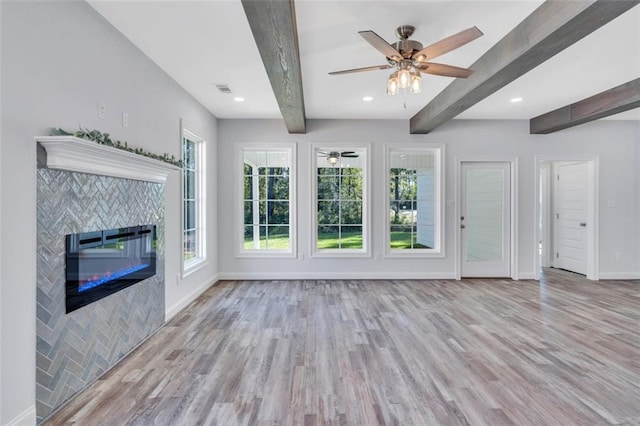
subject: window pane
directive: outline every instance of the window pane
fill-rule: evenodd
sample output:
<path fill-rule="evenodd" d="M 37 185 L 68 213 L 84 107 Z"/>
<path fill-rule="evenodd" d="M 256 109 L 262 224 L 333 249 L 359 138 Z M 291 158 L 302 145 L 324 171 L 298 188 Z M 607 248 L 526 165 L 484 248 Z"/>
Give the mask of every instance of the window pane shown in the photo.
<path fill-rule="evenodd" d="M 183 145 L 183 152 L 184 166 L 189 169 L 196 169 L 196 146 L 194 142 L 189 140 L 185 138 Z"/>
<path fill-rule="evenodd" d="M 364 177 L 365 149 L 347 149 L 323 148 L 316 151 L 316 166 L 317 174 L 316 181 L 317 207 L 316 225 L 318 226 L 317 249 L 354 249 L 359 250 L 363 248 L 363 223 Z"/>
<path fill-rule="evenodd" d="M 252 201 L 245 201 L 244 204 L 244 224 L 253 224 L 254 215 L 253 214 L 253 210 L 254 202 Z"/>
<path fill-rule="evenodd" d="M 289 226 L 291 205 L 289 201 L 290 195 L 290 153 L 286 150 L 269 150 L 255 151 L 245 150 L 242 155 L 245 166 L 245 172 L 243 194 L 245 198 L 244 209 L 244 220 L 246 225 L 251 224 L 253 220 L 259 227 L 245 226 L 243 246 L 245 250 L 287 250 L 291 249 L 290 234 L 291 230 Z M 247 173 L 256 173 L 252 176 L 247 176 Z M 251 168 L 246 167 L 246 164 L 251 164 Z M 247 201 L 253 198 L 253 202 Z"/>
<path fill-rule="evenodd" d="M 195 257 L 196 257 L 196 230 L 191 230 L 193 231 L 188 231 L 184 233 L 184 250 L 183 252 L 184 256 L 184 260 L 187 261 Z"/>
<path fill-rule="evenodd" d="M 434 248 L 434 226 L 417 226 L 416 231 L 414 242 L 414 248 L 421 249 Z"/>
<path fill-rule="evenodd" d="M 268 179 L 268 190 L 267 194 L 269 199 L 278 200 L 289 200 L 289 176 L 273 176 Z"/>
<path fill-rule="evenodd" d="M 247 200 L 251 200 L 253 195 L 253 176 L 249 175 L 250 176 L 244 176 L 244 199 Z"/>
<path fill-rule="evenodd" d="M 337 200 L 339 197 L 339 176 L 318 176 L 317 181 L 317 191 L 319 200 Z"/>
<path fill-rule="evenodd" d="M 193 262 L 185 262 L 191 259 L 196 260 L 205 258 L 205 243 L 203 237 L 205 233 L 205 216 L 204 211 L 206 203 L 206 194 L 204 194 L 202 182 L 206 180 L 206 165 L 202 160 L 206 147 L 205 142 L 194 136 L 188 135 L 188 131 L 184 129 L 185 135 L 182 139 L 182 159 L 184 164 L 182 177 L 183 219 L 183 257 L 185 261 L 183 265 L 183 270 L 187 270 Z"/>
<path fill-rule="evenodd" d="M 289 224 L 289 201 L 268 201 L 267 204 L 268 211 L 267 220 L 269 224 Z"/>
<path fill-rule="evenodd" d="M 268 151 L 266 154 L 266 166 L 270 168 L 288 167 L 289 163 L 288 152 L 284 151 Z"/>
<path fill-rule="evenodd" d="M 244 226 L 244 249 L 250 250 L 251 249 L 258 249 L 260 240 L 259 237 L 259 226 Z M 255 240 L 256 244 L 254 247 L 254 228 L 257 234 Z"/>
<path fill-rule="evenodd" d="M 267 176 L 263 175 L 262 175 L 257 178 L 258 180 L 258 191 L 257 198 L 260 200 L 265 200 L 268 198 L 267 195 L 267 180 L 268 180 Z"/>
<path fill-rule="evenodd" d="M 362 203 L 358 201 L 343 201 L 341 204 L 341 224 L 362 224 Z"/>
<path fill-rule="evenodd" d="M 189 170 L 185 170 L 185 177 L 184 181 L 185 187 L 184 189 L 185 193 L 185 198 L 190 199 L 196 199 L 196 175 L 194 171 Z"/>
<path fill-rule="evenodd" d="M 319 249 L 336 249 L 340 248 L 339 241 L 339 226 L 318 226 L 317 243 Z"/>
<path fill-rule="evenodd" d="M 390 212 L 389 220 L 390 228 L 390 249 L 422 249 L 435 247 L 435 225 L 437 208 L 436 191 L 436 154 L 432 152 L 427 152 L 391 151 L 389 155 L 389 186 Z"/>
<path fill-rule="evenodd" d="M 277 250 L 288 250 L 290 247 L 290 240 L 289 233 L 290 231 L 288 226 L 269 226 L 267 232 L 268 237 L 267 242 L 267 248 Z"/>
<path fill-rule="evenodd" d="M 319 224 L 340 224 L 339 207 L 339 202 L 335 201 L 318 201 L 318 215 L 317 219 Z"/>
<path fill-rule="evenodd" d="M 362 200 L 362 169 L 343 169 L 342 177 L 340 183 L 340 195 L 341 199 L 346 200 Z"/>
<path fill-rule="evenodd" d="M 400 205 L 399 201 L 390 201 L 389 213 L 390 217 L 390 223 L 393 224 L 401 224 L 402 222 L 400 212 Z"/>
<path fill-rule="evenodd" d="M 187 230 L 194 229 L 196 226 L 196 201 L 184 201 L 184 229 Z"/>
<path fill-rule="evenodd" d="M 362 249 L 363 245 L 362 226 L 341 226 L 341 238 L 340 242 L 343 249 Z"/>
<path fill-rule="evenodd" d="M 394 249 L 408 249 L 412 248 L 413 238 L 413 227 L 410 225 L 391 225 L 390 230 L 390 247 Z"/>
<path fill-rule="evenodd" d="M 257 205 L 258 205 L 259 211 L 258 223 L 261 224 L 266 224 L 267 222 L 267 202 L 265 201 L 256 201 Z"/>
<path fill-rule="evenodd" d="M 318 167 L 317 172 L 318 176 L 338 176 L 340 173 L 341 168 L 333 166 L 325 166 L 326 162 L 326 160 L 327 159 L 322 158 L 322 159 L 318 161 L 324 161 L 325 163 L 323 163 Z"/>

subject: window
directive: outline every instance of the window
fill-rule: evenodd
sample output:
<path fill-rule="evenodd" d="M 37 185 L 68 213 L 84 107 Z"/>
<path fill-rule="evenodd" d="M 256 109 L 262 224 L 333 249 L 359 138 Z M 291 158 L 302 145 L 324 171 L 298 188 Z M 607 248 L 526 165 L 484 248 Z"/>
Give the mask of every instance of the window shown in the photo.
<path fill-rule="evenodd" d="M 347 253 L 367 255 L 368 251 L 367 237 L 366 164 L 366 150 L 362 148 L 349 148 L 345 150 L 324 147 L 314 149 L 315 163 L 315 229 L 313 241 L 315 254 Z"/>
<path fill-rule="evenodd" d="M 441 191 L 440 160 L 440 148 L 417 148 L 387 147 L 387 213 L 388 217 L 387 250 L 388 254 L 412 254 L 424 255 L 441 253 L 441 216 L 440 195 Z"/>
<path fill-rule="evenodd" d="M 242 165 L 242 237 L 240 255 L 293 255 L 295 252 L 293 232 L 294 217 L 293 188 L 293 146 L 269 149 L 244 147 L 241 151 Z"/>
<path fill-rule="evenodd" d="M 192 270 L 204 261 L 206 256 L 205 247 L 205 141 L 188 131 L 184 130 L 182 143 L 183 153 L 183 255 L 183 273 Z"/>

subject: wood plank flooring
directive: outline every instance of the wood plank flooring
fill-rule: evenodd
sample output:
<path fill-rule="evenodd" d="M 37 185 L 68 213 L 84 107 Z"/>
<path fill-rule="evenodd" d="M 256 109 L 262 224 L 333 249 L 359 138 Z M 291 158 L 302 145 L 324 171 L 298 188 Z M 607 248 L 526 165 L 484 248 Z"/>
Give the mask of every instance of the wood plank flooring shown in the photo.
<path fill-rule="evenodd" d="M 321 425 L 567 425 L 617 424 L 640 425 L 640 281 L 611 281 L 591 282 L 570 273 L 549 270 L 542 281 L 476 280 L 397 280 L 222 281 L 207 291 L 131 355 L 44 423 L 48 425 L 78 424 L 83 425 Z"/>

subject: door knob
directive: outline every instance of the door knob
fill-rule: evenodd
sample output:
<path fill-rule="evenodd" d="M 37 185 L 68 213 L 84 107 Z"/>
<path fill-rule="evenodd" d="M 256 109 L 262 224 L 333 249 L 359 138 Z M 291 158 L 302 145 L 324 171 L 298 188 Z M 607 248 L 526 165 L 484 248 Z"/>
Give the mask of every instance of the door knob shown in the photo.
<path fill-rule="evenodd" d="M 585 222 L 581 222 L 580 225 L 580 227 L 586 227 L 586 223 Z"/>

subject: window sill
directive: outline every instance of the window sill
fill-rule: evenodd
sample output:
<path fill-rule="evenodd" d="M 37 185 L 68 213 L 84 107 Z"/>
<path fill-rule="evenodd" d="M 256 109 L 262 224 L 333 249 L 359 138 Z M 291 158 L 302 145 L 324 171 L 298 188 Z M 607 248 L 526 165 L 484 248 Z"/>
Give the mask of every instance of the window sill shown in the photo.
<path fill-rule="evenodd" d="M 402 258 L 406 259 L 409 258 L 444 258 L 445 256 L 443 252 L 439 251 L 426 251 L 418 249 L 406 249 L 404 250 L 395 250 L 386 252 L 384 257 L 387 258 L 397 259 Z"/>
<path fill-rule="evenodd" d="M 372 257 L 370 252 L 363 251 L 349 250 L 337 250 L 327 249 L 329 250 L 317 251 L 313 252 L 311 255 L 312 258 L 370 258 Z"/>
<path fill-rule="evenodd" d="M 201 269 L 205 267 L 208 263 L 206 258 L 199 258 L 194 260 L 190 260 L 183 265 L 182 278 L 185 278 Z"/>
<path fill-rule="evenodd" d="M 294 259 L 297 257 L 295 253 L 288 251 L 285 252 L 281 251 L 256 251 L 255 252 L 249 251 L 244 251 L 236 253 L 235 257 L 238 258 L 283 258 Z"/>

